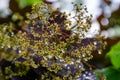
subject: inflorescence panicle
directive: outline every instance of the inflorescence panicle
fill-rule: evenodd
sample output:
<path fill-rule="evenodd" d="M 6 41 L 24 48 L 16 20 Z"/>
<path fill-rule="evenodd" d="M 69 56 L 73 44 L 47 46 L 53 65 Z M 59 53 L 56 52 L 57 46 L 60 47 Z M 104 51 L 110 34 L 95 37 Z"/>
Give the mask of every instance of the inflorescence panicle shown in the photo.
<path fill-rule="evenodd" d="M 87 71 L 84 64 L 91 59 L 92 59 L 92 52 L 96 50 L 100 51 L 104 48 L 105 44 L 103 41 L 103 37 L 99 35 L 97 35 L 93 38 L 85 38 L 85 33 L 90 29 L 92 16 L 87 14 L 87 8 L 82 6 L 81 4 L 79 5 L 72 3 L 74 7 L 72 11 L 74 11 L 76 15 L 72 16 L 71 17 L 71 13 L 67 14 L 66 12 L 60 12 L 60 8 L 54 9 L 51 7 L 53 6 L 48 4 L 42 3 L 37 3 L 33 5 L 32 10 L 30 14 L 27 14 L 28 20 L 24 21 L 27 26 L 23 31 L 18 31 L 15 35 L 13 25 L 0 25 L 0 48 L 1 46 L 0 51 L 1 51 L 0 56 L 0 72 L 0 76 L 5 76 L 5 79 L 17 80 L 22 79 L 31 80 L 47 80 L 45 79 L 54 80 L 86 80 L 85 76 L 87 76 L 95 80 L 96 75 L 89 70 Z M 75 24 L 72 24 L 71 18 L 75 21 Z M 34 74 L 30 77 L 29 74 Z M 6 65 L 3 65 L 7 63 L 10 63 Z"/>

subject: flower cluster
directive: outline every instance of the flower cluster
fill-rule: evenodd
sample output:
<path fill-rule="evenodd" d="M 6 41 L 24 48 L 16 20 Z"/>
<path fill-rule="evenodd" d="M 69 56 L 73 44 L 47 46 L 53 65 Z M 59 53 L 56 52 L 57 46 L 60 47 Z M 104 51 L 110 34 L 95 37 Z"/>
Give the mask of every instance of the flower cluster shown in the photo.
<path fill-rule="evenodd" d="M 82 6 L 81 4 L 79 5 L 73 3 L 73 11 L 75 11 L 75 15 L 73 16 L 64 12 L 60 12 L 59 8 L 54 10 L 51 5 L 43 3 L 38 3 L 33 5 L 31 13 L 27 15 L 28 19 L 29 20 L 26 20 L 23 26 L 21 26 L 25 28 L 21 31 L 16 32 L 18 33 L 14 33 L 15 28 L 12 24 L 8 25 L 1 25 L 0 28 L 1 32 L 0 33 L 0 63 L 0 71 L 1 75 L 0 76 L 2 79 L 21 80 L 73 80 L 87 80 L 86 76 L 91 77 L 96 80 L 96 78 L 95 74 L 89 69 L 90 68 L 86 69 L 84 64 L 93 57 L 92 54 L 93 51 L 97 50 L 101 51 L 102 47 L 103 49 L 105 44 L 104 45 L 103 39 L 104 38 L 99 35 L 97 35 L 93 38 L 85 38 L 84 34 L 88 31 L 91 26 L 91 20 L 92 16 L 87 14 L 87 8 Z M 75 23 L 73 26 L 71 19 L 74 19 Z"/>

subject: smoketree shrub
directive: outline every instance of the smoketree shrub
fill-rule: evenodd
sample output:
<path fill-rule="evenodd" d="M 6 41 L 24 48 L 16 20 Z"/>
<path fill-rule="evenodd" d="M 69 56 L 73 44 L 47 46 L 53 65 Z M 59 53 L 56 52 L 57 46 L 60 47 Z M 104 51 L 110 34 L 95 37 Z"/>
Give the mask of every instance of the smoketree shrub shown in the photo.
<path fill-rule="evenodd" d="M 101 52 L 105 45 L 105 43 L 103 40 L 103 37 L 98 34 L 92 38 L 86 38 L 85 34 L 86 34 L 91 27 L 91 20 L 92 16 L 87 14 L 87 8 L 82 5 L 78 5 L 73 3 L 73 11 L 75 12 L 75 16 L 71 15 L 71 13 L 67 14 L 66 12 L 60 12 L 59 8 L 55 9 L 54 10 L 50 4 L 41 3 L 37 3 L 33 5 L 31 13 L 27 14 L 28 20 L 22 21 L 24 22 L 22 26 L 23 28 L 22 30 L 18 30 L 14 29 L 18 26 L 14 26 L 12 23 L 8 24 L 4 24 L 0 25 L 0 76 L 1 80 L 96 80 L 96 76 L 93 71 L 92 68 L 88 62 L 89 60 L 93 58 L 92 53 L 95 51 Z M 75 23 L 73 25 L 71 20 L 74 20 Z"/>

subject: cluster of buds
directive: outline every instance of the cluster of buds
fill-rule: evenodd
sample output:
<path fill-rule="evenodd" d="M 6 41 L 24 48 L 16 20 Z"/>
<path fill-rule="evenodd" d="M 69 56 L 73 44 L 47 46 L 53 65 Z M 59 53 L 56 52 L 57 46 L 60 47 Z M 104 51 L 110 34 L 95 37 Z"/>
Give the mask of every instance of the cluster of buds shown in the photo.
<path fill-rule="evenodd" d="M 97 80 L 95 75 L 90 69 L 86 69 L 84 64 L 86 64 L 88 60 L 92 59 L 92 52 L 96 50 L 102 51 L 100 49 L 104 48 L 104 44 L 103 39 L 104 38 L 99 35 L 97 35 L 93 38 L 86 38 L 84 34 L 90 29 L 91 25 L 91 20 L 92 16 L 87 14 L 87 8 L 82 6 L 81 4 L 79 5 L 72 3 L 73 5 L 73 10 L 71 10 L 75 12 L 75 16 L 71 16 L 71 13 L 68 14 L 64 12 L 60 12 L 60 8 L 54 9 L 51 7 L 53 6 L 43 3 L 38 3 L 33 5 L 31 13 L 27 15 L 28 19 L 25 23 L 27 26 L 22 25 L 25 27 L 23 31 L 18 31 L 15 35 L 14 33 L 12 25 L 4 27 L 6 25 L 1 25 L 0 29 L 3 33 L 0 33 L 0 47 L 1 45 L 0 51 L 1 49 L 0 58 L 0 71 L 2 75 L 0 75 L 2 77 L 6 79 L 17 80 L 47 80 L 45 79 L 54 80 L 85 80 L 89 77 L 95 79 L 93 80 Z M 72 18 L 75 22 L 73 25 L 71 20 Z"/>

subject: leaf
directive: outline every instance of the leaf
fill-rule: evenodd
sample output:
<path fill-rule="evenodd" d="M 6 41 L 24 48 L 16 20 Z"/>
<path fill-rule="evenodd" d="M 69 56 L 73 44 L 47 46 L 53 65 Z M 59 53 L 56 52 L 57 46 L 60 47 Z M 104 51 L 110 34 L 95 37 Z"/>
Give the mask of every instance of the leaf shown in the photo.
<path fill-rule="evenodd" d="M 16 0 L 18 3 L 20 8 L 22 9 L 26 7 L 27 6 L 31 6 L 33 3 L 43 1 L 41 0 Z"/>
<path fill-rule="evenodd" d="M 119 41 L 116 45 L 112 46 L 111 50 L 107 53 L 106 57 L 110 58 L 112 64 L 116 69 L 120 68 L 120 43 Z"/>
<path fill-rule="evenodd" d="M 107 67 L 109 68 L 105 68 L 101 70 L 96 70 L 95 73 L 97 74 L 98 80 L 119 80 L 120 78 L 120 71 L 117 70 L 112 67 Z"/>

